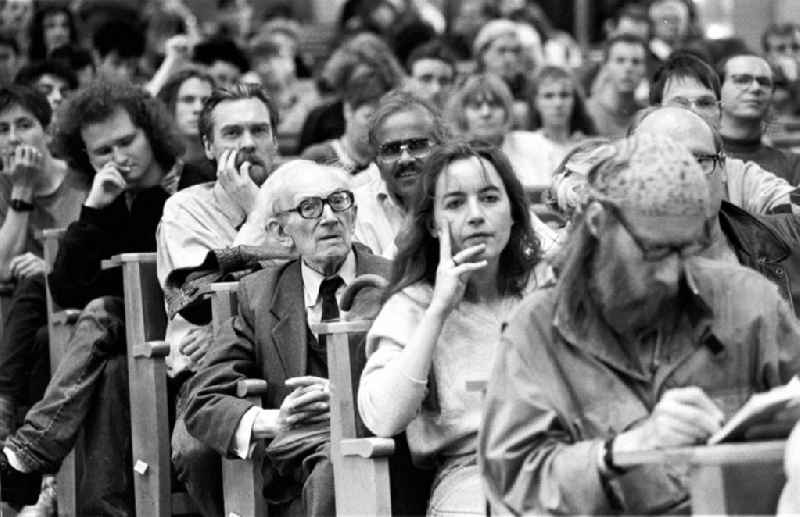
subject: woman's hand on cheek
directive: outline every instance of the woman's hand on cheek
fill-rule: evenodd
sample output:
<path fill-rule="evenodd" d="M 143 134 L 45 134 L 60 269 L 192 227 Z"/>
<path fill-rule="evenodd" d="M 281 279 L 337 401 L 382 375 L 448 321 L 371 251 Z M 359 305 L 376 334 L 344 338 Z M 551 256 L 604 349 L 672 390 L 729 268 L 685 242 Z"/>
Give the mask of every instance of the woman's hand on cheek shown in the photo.
<path fill-rule="evenodd" d="M 444 221 L 440 226 L 439 236 L 440 256 L 430 309 L 441 312 L 445 316 L 451 312 L 463 297 L 470 277 L 474 272 L 487 266 L 487 260 L 478 260 L 479 256 L 485 251 L 485 245 L 481 244 L 466 248 L 453 255 L 452 249 L 450 225 L 449 221 Z"/>

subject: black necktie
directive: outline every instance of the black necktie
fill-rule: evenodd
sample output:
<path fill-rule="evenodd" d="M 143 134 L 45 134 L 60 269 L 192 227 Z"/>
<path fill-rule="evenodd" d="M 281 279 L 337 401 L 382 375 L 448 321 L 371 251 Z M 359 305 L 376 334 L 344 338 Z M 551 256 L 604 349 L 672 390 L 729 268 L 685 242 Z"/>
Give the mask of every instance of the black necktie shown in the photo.
<path fill-rule="evenodd" d="M 319 289 L 319 293 L 322 303 L 322 311 L 321 320 L 326 321 L 338 319 L 340 315 L 339 309 L 335 294 L 337 290 L 344 282 L 340 276 L 336 275 L 325 279 L 321 284 Z M 319 339 L 319 343 L 323 348 L 326 344 L 326 336 L 322 335 Z"/>

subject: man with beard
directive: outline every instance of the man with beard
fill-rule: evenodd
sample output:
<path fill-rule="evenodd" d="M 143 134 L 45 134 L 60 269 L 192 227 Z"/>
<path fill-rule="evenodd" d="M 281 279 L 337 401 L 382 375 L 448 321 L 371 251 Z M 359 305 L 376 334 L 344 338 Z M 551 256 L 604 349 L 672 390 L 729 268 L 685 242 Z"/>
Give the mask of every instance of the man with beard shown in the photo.
<path fill-rule="evenodd" d="M 632 514 L 688 512 L 690 500 L 681 472 L 668 464 L 621 469 L 613 460 L 618 454 L 703 443 L 753 394 L 783 384 L 800 369 L 800 325 L 775 286 L 750 268 L 698 256 L 712 244 L 713 207 L 709 188 L 701 166 L 686 148 L 661 135 L 639 134 L 613 144 L 610 154 L 590 171 L 587 198 L 558 265 L 559 279 L 554 287 L 537 291 L 521 304 L 505 329 L 488 388 L 479 446 L 481 468 L 490 502 L 502 513 Z"/>
<path fill-rule="evenodd" d="M 370 122 L 369 141 L 375 152 L 379 175 L 373 175 L 371 181 L 354 191 L 360 215 L 356 221 L 355 238 L 372 249 L 375 254 L 392 259 L 396 250 L 395 238 L 414 203 L 413 198 L 423 162 L 433 146 L 442 143 L 449 136 L 445 124 L 437 109 L 427 101 L 409 92 L 396 90 L 387 94 L 381 101 Z"/>
<path fill-rule="evenodd" d="M 216 89 L 204 104 L 197 121 L 206 156 L 217 163 L 217 180 L 181 190 L 166 202 L 157 235 L 158 273 L 160 284 L 165 287 L 168 276 L 175 270 L 201 266 L 210 251 L 216 251 L 219 257 L 235 246 L 264 244 L 265 232 L 263 221 L 259 221 L 256 208 L 259 189 L 271 171 L 276 152 L 277 110 L 264 89 L 259 86 L 241 84 L 228 89 Z M 174 387 L 179 389 L 176 422 L 173 432 L 173 458 L 178 474 L 203 515 L 223 515 L 219 456 L 187 434 L 181 413 L 186 400 L 182 384 L 197 368 L 212 343 L 212 324 L 198 325 L 190 323 L 180 315 L 176 315 L 168 323 L 166 339 L 171 348 L 167 363 L 170 375 L 177 380 Z"/>

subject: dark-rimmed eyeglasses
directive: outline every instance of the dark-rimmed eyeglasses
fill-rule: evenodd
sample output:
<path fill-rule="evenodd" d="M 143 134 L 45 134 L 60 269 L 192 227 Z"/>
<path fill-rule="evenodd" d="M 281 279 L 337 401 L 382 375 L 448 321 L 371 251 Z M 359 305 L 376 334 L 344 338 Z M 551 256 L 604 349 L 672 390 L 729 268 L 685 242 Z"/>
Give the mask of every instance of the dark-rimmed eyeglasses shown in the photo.
<path fill-rule="evenodd" d="M 755 81 L 759 87 L 761 87 L 770 90 L 775 86 L 771 77 L 763 75 L 743 74 L 728 74 L 732 84 L 741 89 L 747 88 Z"/>
<path fill-rule="evenodd" d="M 664 259 L 673 254 L 677 254 L 681 259 L 686 259 L 700 254 L 709 248 L 712 244 L 711 233 L 711 220 L 707 220 L 704 225 L 704 236 L 701 240 L 680 244 L 657 244 L 649 243 L 635 232 L 631 224 L 624 216 L 620 208 L 611 203 L 605 202 L 600 202 L 617 220 L 625 229 L 641 252 L 643 260 L 647 262 L 657 262 Z"/>
<path fill-rule="evenodd" d="M 694 158 L 695 158 L 706 176 L 712 175 L 718 168 L 721 169 L 725 162 L 726 156 L 721 151 L 715 154 L 699 153 L 693 153 Z"/>
<path fill-rule="evenodd" d="M 400 140 L 388 142 L 381 145 L 378 150 L 378 156 L 384 160 L 395 160 L 399 159 L 404 151 L 412 158 L 421 158 L 427 155 L 434 143 L 428 138 L 411 138 L 413 139 Z"/>
<path fill-rule="evenodd" d="M 295 208 L 278 212 L 277 215 L 281 215 L 293 212 L 297 212 L 302 218 L 309 219 L 314 219 L 318 218 L 322 215 L 325 203 L 332 208 L 330 209 L 335 212 L 343 212 L 353 207 L 354 203 L 354 195 L 350 190 L 336 190 L 324 198 L 315 196 L 305 198 L 301 200 Z"/>

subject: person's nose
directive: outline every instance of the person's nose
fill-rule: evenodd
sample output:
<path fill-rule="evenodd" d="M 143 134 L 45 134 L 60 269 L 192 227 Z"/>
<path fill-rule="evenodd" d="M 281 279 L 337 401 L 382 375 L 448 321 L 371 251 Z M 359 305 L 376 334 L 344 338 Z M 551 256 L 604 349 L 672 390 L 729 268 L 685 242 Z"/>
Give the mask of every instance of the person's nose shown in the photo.
<path fill-rule="evenodd" d="M 12 124 L 9 129 L 8 138 L 9 142 L 13 144 L 16 144 L 20 142 L 19 136 L 17 131 Z"/>
<path fill-rule="evenodd" d="M 467 218 L 468 223 L 472 226 L 480 226 L 485 221 L 485 217 L 483 209 L 478 199 L 472 198 L 467 201 Z"/>
<path fill-rule="evenodd" d="M 255 140 L 253 137 L 252 132 L 248 130 L 244 130 L 242 134 L 240 141 L 240 149 L 252 152 L 256 150 Z"/>
<path fill-rule="evenodd" d="M 320 216 L 320 224 L 327 225 L 332 225 L 338 223 L 338 219 L 335 213 L 328 202 L 323 204 L 322 212 Z"/>
<path fill-rule="evenodd" d="M 112 149 L 112 159 L 114 163 L 119 164 L 125 164 L 128 159 L 127 155 L 120 146 L 114 146 Z"/>
<path fill-rule="evenodd" d="M 489 103 L 483 102 L 480 106 L 479 112 L 482 117 L 487 118 L 490 116 L 491 112 L 491 107 Z"/>
<path fill-rule="evenodd" d="M 58 105 L 63 99 L 63 95 L 60 89 L 54 88 L 50 94 L 50 101 L 52 105 Z"/>

